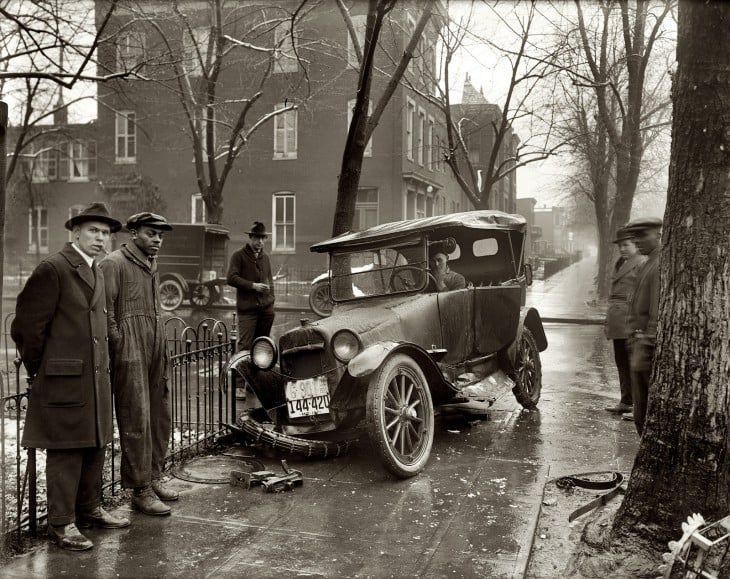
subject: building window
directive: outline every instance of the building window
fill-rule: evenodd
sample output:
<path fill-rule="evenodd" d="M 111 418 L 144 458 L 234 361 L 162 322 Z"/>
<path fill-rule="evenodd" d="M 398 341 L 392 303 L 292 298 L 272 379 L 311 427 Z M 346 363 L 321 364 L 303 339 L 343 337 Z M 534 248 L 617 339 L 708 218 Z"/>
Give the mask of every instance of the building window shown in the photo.
<path fill-rule="evenodd" d="M 353 113 L 356 99 L 351 99 L 348 103 L 347 128 L 348 132 L 352 121 Z M 368 142 L 365 148 L 364 155 L 366 157 L 372 157 L 372 136 L 368 141 Z M 372 115 L 372 101 L 369 101 L 368 106 L 368 116 Z"/>
<path fill-rule="evenodd" d="M 183 34 L 183 67 L 188 76 L 199 77 L 203 75 L 203 66 L 207 65 L 207 57 L 210 31 L 208 27 L 197 27 L 185 31 Z"/>
<path fill-rule="evenodd" d="M 428 121 L 427 132 L 425 140 L 426 148 L 425 154 L 427 166 L 428 171 L 434 171 L 435 162 L 434 161 L 435 144 L 434 141 L 434 119 L 429 116 Z"/>
<path fill-rule="evenodd" d="M 274 73 L 288 73 L 297 72 L 298 68 L 297 54 L 296 50 L 298 42 L 296 32 L 292 38 L 291 28 L 288 22 L 284 22 L 276 27 L 274 31 L 274 40 L 275 62 Z"/>
<path fill-rule="evenodd" d="M 416 118 L 416 107 L 415 102 L 407 98 L 406 111 L 406 155 L 409 160 L 413 160 L 414 138 L 414 134 Z"/>
<path fill-rule="evenodd" d="M 426 114 L 424 110 L 419 108 L 418 115 L 418 120 L 416 136 L 416 155 L 417 161 L 420 166 L 424 166 L 424 156 L 426 125 Z"/>
<path fill-rule="evenodd" d="M 274 159 L 297 159 L 297 110 L 289 110 L 275 116 L 274 123 Z M 276 106 L 277 110 L 284 108 L 285 104 L 281 103 Z"/>
<path fill-rule="evenodd" d="M 406 46 L 412 37 L 416 27 L 416 21 L 414 16 L 410 12 L 407 16 L 406 33 L 404 40 L 404 46 Z M 414 57 L 409 60 L 407 67 L 407 73 L 414 76 L 415 70 L 415 60 L 416 54 Z"/>
<path fill-rule="evenodd" d="M 74 141 L 69 143 L 68 151 L 69 159 L 69 181 L 87 181 L 91 178 L 96 178 L 96 141 Z"/>
<path fill-rule="evenodd" d="M 354 221 L 357 232 L 379 224 L 379 213 L 378 192 L 378 188 L 362 188 L 358 190 L 355 211 L 355 217 Z"/>
<path fill-rule="evenodd" d="M 137 31 L 126 30 L 119 33 L 116 42 L 116 63 L 117 71 L 122 72 L 132 70 L 139 70 L 145 59 L 145 36 L 143 32 Z"/>
<path fill-rule="evenodd" d="M 366 26 L 366 15 L 356 15 L 351 18 L 353 25 L 361 51 L 364 50 L 364 46 Z M 360 63 L 356 53 L 354 47 L 349 31 L 347 32 L 347 62 L 348 66 L 359 69 Z"/>
<path fill-rule="evenodd" d="M 28 253 L 37 254 L 48 254 L 48 218 L 47 209 L 43 207 L 31 207 L 28 214 L 29 218 L 28 227 L 29 236 Z"/>
<path fill-rule="evenodd" d="M 191 197 L 191 223 L 206 223 L 206 207 L 201 193 L 194 193 Z"/>
<path fill-rule="evenodd" d="M 292 193 L 277 193 L 273 195 L 273 225 L 272 250 L 278 252 L 294 253 L 295 249 L 295 195 Z"/>
<path fill-rule="evenodd" d="M 52 148 L 44 148 L 34 155 L 32 162 L 32 182 L 46 182 L 58 179 L 58 152 Z"/>
<path fill-rule="evenodd" d="M 136 163 L 136 114 L 132 111 L 121 111 L 116 114 L 116 163 Z"/>

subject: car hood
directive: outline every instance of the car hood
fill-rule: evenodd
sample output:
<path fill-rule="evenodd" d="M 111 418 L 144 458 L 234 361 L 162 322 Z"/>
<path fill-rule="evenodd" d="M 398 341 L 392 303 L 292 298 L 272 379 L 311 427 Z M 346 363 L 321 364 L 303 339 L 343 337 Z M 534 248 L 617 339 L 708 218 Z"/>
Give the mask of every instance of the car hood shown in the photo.
<path fill-rule="evenodd" d="M 435 344 L 440 344 L 440 327 L 438 317 L 437 294 L 418 294 L 405 296 L 362 300 L 339 304 L 332 316 L 312 322 L 308 322 L 283 334 L 280 340 L 282 350 L 309 345 L 325 345 L 338 330 L 345 329 L 350 330 L 359 337 L 364 347 L 383 340 L 406 341 L 428 348 Z"/>

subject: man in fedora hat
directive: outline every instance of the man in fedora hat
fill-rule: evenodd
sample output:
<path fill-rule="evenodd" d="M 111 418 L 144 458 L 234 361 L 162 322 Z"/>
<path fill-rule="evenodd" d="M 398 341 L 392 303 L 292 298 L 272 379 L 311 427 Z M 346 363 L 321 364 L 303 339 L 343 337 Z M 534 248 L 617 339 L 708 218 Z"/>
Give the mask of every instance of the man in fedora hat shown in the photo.
<path fill-rule="evenodd" d="M 239 349 L 250 349 L 254 339 L 260 336 L 268 336 L 274 321 L 274 303 L 275 299 L 270 260 L 263 250 L 265 241 L 268 236 L 265 225 L 256 220 L 248 233 L 249 240 L 244 247 L 234 252 L 231 257 L 227 278 L 228 285 L 235 287 L 237 292 L 238 339 Z"/>
<path fill-rule="evenodd" d="M 615 361 L 619 377 L 620 393 L 620 401 L 616 406 L 606 407 L 607 411 L 617 414 L 627 414 L 632 412 L 633 404 L 631 374 L 627 341 L 629 336 L 628 321 L 628 310 L 629 300 L 634 290 L 639 269 L 646 260 L 645 256 L 641 255 L 633 241 L 633 234 L 623 227 L 618 229 L 613 243 L 617 245 L 620 254 L 612 272 L 606 319 L 605 332 L 607 339 L 612 340 Z"/>
<path fill-rule="evenodd" d="M 161 502 L 178 500 L 178 492 L 162 484 L 162 470 L 171 432 L 171 411 L 166 371 L 165 335 L 159 299 L 159 279 L 156 258 L 162 245 L 164 233 L 173 229 L 164 217 L 150 212 L 142 212 L 130 216 L 126 225 L 131 241 L 107 256 L 100 264 L 106 280 L 106 293 L 115 409 L 119 428 L 122 452 L 121 463 L 122 487 L 133 489 L 132 507 L 147 515 L 169 515 L 172 509 Z"/>
<path fill-rule="evenodd" d="M 661 247 L 661 235 L 662 219 L 652 217 L 639 219 L 629 222 L 626 226 L 639 250 L 647 259 L 640 269 L 637 277 L 636 286 L 629 304 L 629 319 L 630 361 L 632 381 L 633 413 L 637 433 L 642 434 L 646 415 L 651 371 L 656 342 L 660 285 L 659 271 Z"/>
<path fill-rule="evenodd" d="M 79 531 L 79 527 L 121 528 L 129 525 L 129 519 L 113 516 L 101 507 L 101 480 L 106 448 L 113 436 L 107 331 L 104 279 L 94 260 L 103 252 L 110 235 L 121 228 L 121 223 L 112 217 L 103 203 L 93 203 L 64 224 L 72 233 L 73 241 L 66 244 L 61 251 L 47 257 L 36 267 L 18 296 L 10 334 L 17 345 L 31 385 L 22 443 L 24 447 L 46 449 L 46 468 L 49 536 L 60 548 L 76 551 L 91 549 L 94 544 Z"/>

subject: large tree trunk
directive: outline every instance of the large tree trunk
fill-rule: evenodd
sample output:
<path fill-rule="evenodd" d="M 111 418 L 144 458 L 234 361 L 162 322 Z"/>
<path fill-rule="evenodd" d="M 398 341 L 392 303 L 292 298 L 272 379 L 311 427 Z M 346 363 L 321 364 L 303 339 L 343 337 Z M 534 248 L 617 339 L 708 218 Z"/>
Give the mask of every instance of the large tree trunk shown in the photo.
<path fill-rule="evenodd" d="M 658 337 L 645 431 L 625 498 L 613 524 L 613 538 L 643 537 L 656 546 L 666 546 L 665 540 L 681 536 L 680 524 L 695 511 L 712 520 L 727 515 L 730 510 L 730 305 L 730 169 L 730 34 L 730 3 L 683 1 L 679 5 L 678 67 L 674 87 L 674 117 L 668 198 L 664 224 Z"/>

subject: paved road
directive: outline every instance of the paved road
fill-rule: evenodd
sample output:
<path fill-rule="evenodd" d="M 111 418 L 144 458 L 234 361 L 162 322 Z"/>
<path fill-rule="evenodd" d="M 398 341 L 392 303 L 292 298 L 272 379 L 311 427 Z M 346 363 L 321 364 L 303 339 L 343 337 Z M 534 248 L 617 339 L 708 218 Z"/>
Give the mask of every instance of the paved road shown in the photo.
<path fill-rule="evenodd" d="M 90 531 L 97 548 L 87 553 L 72 554 L 47 545 L 14 560 L 2 571 L 3 577 L 87 577 L 92 578 L 203 577 L 520 577 L 526 568 L 544 483 L 547 477 L 607 469 L 630 470 L 638 444 L 633 425 L 601 410 L 618 399 L 618 389 L 608 346 L 598 325 L 546 324 L 550 347 L 543 354 L 543 390 L 539 412 L 522 412 L 509 392 L 497 401 L 490 419 L 471 426 L 461 422 L 440 423 L 430 463 L 421 475 L 405 481 L 394 480 L 383 470 L 366 443 L 340 459 L 289 462 L 304 472 L 304 485 L 289 493 L 271 494 L 220 484 L 204 484 L 175 479 L 170 483 L 182 493 L 169 518 L 144 517 L 122 506 L 118 511 L 132 518 L 132 527 L 119 531 Z M 260 456 L 267 469 L 280 470 L 276 457 Z"/>

